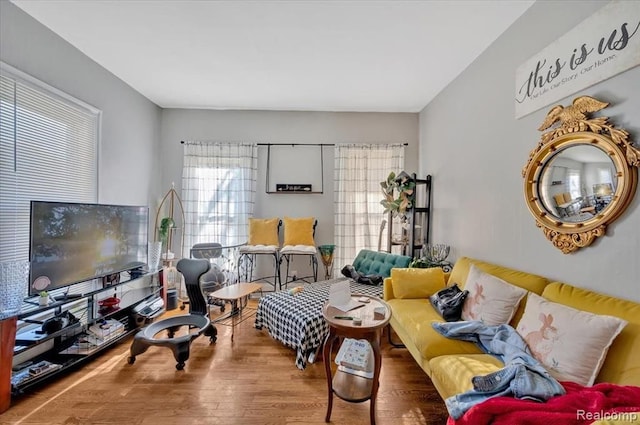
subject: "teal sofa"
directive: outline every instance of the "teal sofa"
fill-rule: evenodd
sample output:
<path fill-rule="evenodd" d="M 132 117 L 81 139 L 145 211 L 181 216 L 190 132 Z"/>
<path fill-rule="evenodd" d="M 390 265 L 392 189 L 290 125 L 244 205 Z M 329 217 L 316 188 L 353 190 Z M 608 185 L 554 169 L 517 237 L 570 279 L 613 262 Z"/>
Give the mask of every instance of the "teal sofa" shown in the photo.
<path fill-rule="evenodd" d="M 356 271 L 364 275 L 376 274 L 385 277 L 390 277 L 392 267 L 393 268 L 407 268 L 412 259 L 408 256 L 392 254 L 384 252 L 378 252 L 370 250 L 362 249 L 358 254 L 352 264 Z"/>

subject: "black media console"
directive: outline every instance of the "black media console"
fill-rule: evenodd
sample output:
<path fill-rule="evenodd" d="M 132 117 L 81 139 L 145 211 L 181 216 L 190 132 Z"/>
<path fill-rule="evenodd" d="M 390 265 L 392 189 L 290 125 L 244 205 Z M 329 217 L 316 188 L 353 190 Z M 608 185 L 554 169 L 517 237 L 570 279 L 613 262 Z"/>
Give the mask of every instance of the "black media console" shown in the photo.
<path fill-rule="evenodd" d="M 124 271 L 119 278 L 112 280 L 107 286 L 99 279 L 74 285 L 64 289 L 73 293 L 52 294 L 55 301 L 46 306 L 41 306 L 32 299 L 26 299 L 19 315 L 13 359 L 13 369 L 11 383 L 12 395 L 17 396 L 73 367 L 77 366 L 135 332 L 142 326 L 149 323 L 164 312 L 164 304 L 160 296 L 161 286 L 160 274 L 162 270 L 129 274 Z"/>

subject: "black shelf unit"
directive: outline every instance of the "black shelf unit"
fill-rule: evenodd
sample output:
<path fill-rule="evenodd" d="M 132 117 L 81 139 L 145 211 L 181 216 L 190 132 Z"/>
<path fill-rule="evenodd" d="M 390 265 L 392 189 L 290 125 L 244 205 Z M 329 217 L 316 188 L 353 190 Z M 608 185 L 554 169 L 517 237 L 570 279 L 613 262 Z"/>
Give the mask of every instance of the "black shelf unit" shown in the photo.
<path fill-rule="evenodd" d="M 406 211 L 406 226 L 401 230 L 402 240 L 393 240 L 393 216 L 389 212 L 388 223 L 388 241 L 387 252 L 391 252 L 394 246 L 401 246 L 401 254 L 415 258 L 419 256 L 422 246 L 430 243 L 431 214 L 432 192 L 432 176 L 428 175 L 423 179 L 418 179 L 416 173 L 412 173 L 411 177 L 416 184 L 412 197 L 412 207 Z"/>
<path fill-rule="evenodd" d="M 137 331 L 137 324 L 132 319 L 133 309 L 137 304 L 159 295 L 161 290 L 159 275 L 162 269 L 121 281 L 115 284 L 97 287 L 102 284 L 95 284 L 93 289 L 89 289 L 78 298 L 53 302 L 46 306 L 41 306 L 29 299 L 25 300 L 21 312 L 18 316 L 18 322 L 23 324 L 23 331 L 17 330 L 14 352 L 14 370 L 12 376 L 11 391 L 13 396 L 19 396 L 32 388 L 45 382 L 80 365 Z M 113 319 L 122 323 L 125 328 L 123 332 L 90 350 L 69 350 L 76 342 L 79 336 L 93 324 L 104 319 Z M 79 321 L 49 334 L 39 334 L 37 327 L 30 329 L 28 325 L 43 321 L 36 318 L 47 316 L 57 316 L 68 311 L 72 313 Z M 29 375 L 28 368 L 43 361 L 61 366 L 57 369 L 34 376 Z M 99 301 L 116 294 L 120 300 L 119 308 L 111 311 L 99 311 Z"/>

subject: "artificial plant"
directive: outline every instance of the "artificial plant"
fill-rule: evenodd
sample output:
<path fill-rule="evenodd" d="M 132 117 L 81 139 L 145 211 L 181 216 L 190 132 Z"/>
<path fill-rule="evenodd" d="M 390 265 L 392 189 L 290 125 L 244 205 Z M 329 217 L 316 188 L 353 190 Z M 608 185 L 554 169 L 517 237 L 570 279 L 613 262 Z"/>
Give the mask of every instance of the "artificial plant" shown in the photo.
<path fill-rule="evenodd" d="M 380 203 L 384 208 L 385 213 L 391 212 L 395 216 L 404 216 L 407 210 L 411 208 L 413 204 L 413 196 L 416 184 L 414 180 L 405 172 L 403 171 L 397 175 L 393 172 L 390 173 L 385 181 L 380 182 L 381 187 L 384 197 Z"/>
<path fill-rule="evenodd" d="M 165 217 L 161 219 L 160 225 L 158 230 L 159 238 L 164 247 L 168 240 L 170 229 L 175 228 L 175 223 L 172 217 Z"/>

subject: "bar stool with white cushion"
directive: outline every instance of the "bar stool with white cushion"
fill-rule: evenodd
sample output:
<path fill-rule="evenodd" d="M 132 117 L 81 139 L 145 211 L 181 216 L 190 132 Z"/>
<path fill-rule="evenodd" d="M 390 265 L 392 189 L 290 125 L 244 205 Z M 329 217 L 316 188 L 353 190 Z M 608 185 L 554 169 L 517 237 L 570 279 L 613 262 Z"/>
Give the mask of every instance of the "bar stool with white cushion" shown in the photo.
<path fill-rule="evenodd" d="M 281 288 L 291 282 L 301 280 L 307 282 L 311 277 L 315 283 L 317 280 L 318 260 L 316 255 L 317 251 L 315 244 L 314 238 L 317 221 L 314 217 L 300 218 L 294 218 L 284 217 L 284 239 L 283 246 L 280 250 L 280 263 L 286 262 L 286 269 L 285 282 L 281 284 Z M 290 275 L 291 263 L 295 256 L 307 256 L 312 271 L 312 275 L 304 276 L 294 276 Z"/>
<path fill-rule="evenodd" d="M 280 245 L 279 240 L 279 230 L 283 222 L 278 218 L 263 219 L 249 218 L 249 239 L 247 245 L 244 245 L 239 248 L 238 269 L 238 275 L 241 281 L 248 282 L 253 282 L 262 281 L 273 285 L 275 291 L 277 286 L 281 287 L 280 271 L 279 266 L 280 263 L 279 252 Z M 257 255 L 265 255 L 273 257 L 273 275 L 261 277 L 254 277 Z"/>

